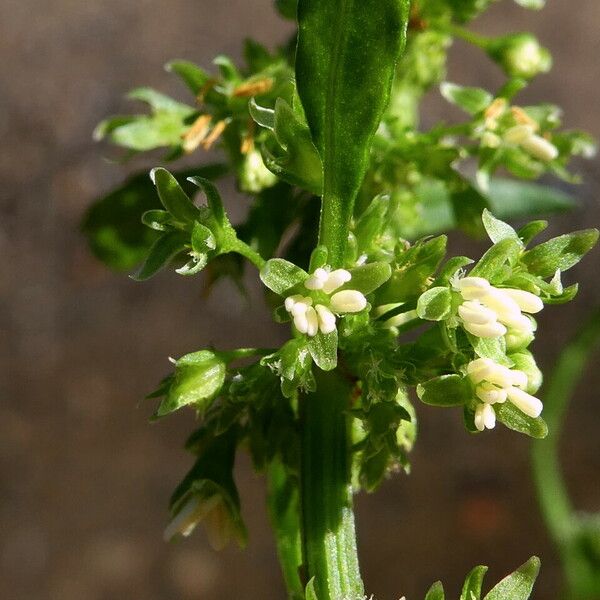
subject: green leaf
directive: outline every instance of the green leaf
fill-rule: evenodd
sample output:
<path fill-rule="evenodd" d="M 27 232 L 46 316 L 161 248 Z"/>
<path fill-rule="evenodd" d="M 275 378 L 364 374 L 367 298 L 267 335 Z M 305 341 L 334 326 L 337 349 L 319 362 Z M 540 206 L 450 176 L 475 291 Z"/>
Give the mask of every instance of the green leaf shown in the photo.
<path fill-rule="evenodd" d="M 293 287 L 303 282 L 309 276 L 304 270 L 290 262 L 280 258 L 275 258 L 267 261 L 260 273 L 261 280 L 268 288 L 279 295 L 283 295 Z"/>
<path fill-rule="evenodd" d="M 469 334 L 467 334 L 475 353 L 482 358 L 489 358 L 501 364 L 507 364 L 506 351 L 506 345 L 504 337 L 492 338 L 483 338 Z"/>
<path fill-rule="evenodd" d="M 198 176 L 188 177 L 188 181 L 189 181 L 202 190 L 206 198 L 208 207 L 212 215 L 221 226 L 223 226 L 229 223 L 221 197 L 215 185 L 206 178 Z"/>
<path fill-rule="evenodd" d="M 598 229 L 588 229 L 559 236 L 541 244 L 525 252 L 521 259 L 522 263 L 526 266 L 529 272 L 542 277 L 547 277 L 553 275 L 557 269 L 564 271 L 569 269 L 578 263 L 595 245 L 598 239 Z"/>
<path fill-rule="evenodd" d="M 315 336 L 308 338 L 307 346 L 311 356 L 318 367 L 324 371 L 332 371 L 337 365 L 337 350 L 338 342 L 337 329 L 332 332 L 325 335 L 319 331 Z"/>
<path fill-rule="evenodd" d="M 333 267 L 341 266 L 346 242 L 346 234 L 353 212 L 353 204 L 369 162 L 370 142 L 379 124 L 388 100 L 397 58 L 404 43 L 410 2 L 402 0 L 299 0 L 297 13 L 299 30 L 296 54 L 296 82 L 313 140 L 323 162 L 323 188 L 322 241 L 332 253 L 330 260 Z"/>
<path fill-rule="evenodd" d="M 445 320 L 450 315 L 452 302 L 452 293 L 448 287 L 434 287 L 423 293 L 419 298 L 417 304 L 417 314 L 421 319 L 435 321 Z"/>
<path fill-rule="evenodd" d="M 466 578 L 461 593 L 460 600 L 480 600 L 481 594 L 481 590 L 484 577 L 489 567 L 480 565 L 473 568 Z"/>
<path fill-rule="evenodd" d="M 486 209 L 484 209 L 482 216 L 483 225 L 492 242 L 496 243 L 505 239 L 509 239 L 511 238 L 521 243 L 520 239 L 516 231 L 508 224 L 496 218 Z"/>
<path fill-rule="evenodd" d="M 529 223 L 522 227 L 518 232 L 519 237 L 522 241 L 525 246 L 526 246 L 538 235 L 545 230 L 548 226 L 548 222 L 544 220 L 537 220 Z"/>
<path fill-rule="evenodd" d="M 185 249 L 190 237 L 178 231 L 172 231 L 164 234 L 153 244 L 145 261 L 139 272 L 132 276 L 133 280 L 141 281 L 151 277 L 163 268 L 178 254 Z"/>
<path fill-rule="evenodd" d="M 143 87 L 132 90 L 128 93 L 127 98 L 131 100 L 139 100 L 149 105 L 154 112 L 162 112 L 181 115 L 179 116 L 186 117 L 192 114 L 196 110 L 185 104 L 179 102 L 169 97 L 150 88 Z"/>
<path fill-rule="evenodd" d="M 439 581 L 434 583 L 428 591 L 425 597 L 425 600 L 445 600 L 444 589 L 442 583 Z"/>
<path fill-rule="evenodd" d="M 306 586 L 305 595 L 305 600 L 318 600 L 318 598 L 315 589 L 315 577 L 312 577 Z"/>
<path fill-rule="evenodd" d="M 548 428 L 546 423 L 542 417 L 534 418 L 526 415 L 522 412 L 510 402 L 494 405 L 497 419 L 510 429 L 527 435 L 533 438 L 542 439 L 546 437 L 548 433 Z"/>
<path fill-rule="evenodd" d="M 554 188 L 536 183 L 519 181 L 503 178 L 492 178 L 487 195 L 491 212 L 500 218 L 511 220 L 534 215 L 543 215 L 570 210 L 576 206 L 575 200 L 572 196 Z"/>
<path fill-rule="evenodd" d="M 163 227 L 171 215 L 158 209 L 162 207 L 152 183 L 145 171 L 128 179 L 119 187 L 95 202 L 86 213 L 82 223 L 82 229 L 94 254 L 111 268 L 121 270 L 131 270 L 144 260 L 150 248 L 158 237 L 157 231 L 164 231 Z M 221 177 L 226 171 L 225 166 L 216 164 L 200 168 L 190 169 L 176 173 L 176 177 L 184 179 L 191 174 L 201 173 L 208 177 Z M 184 183 L 184 188 L 192 188 L 189 184 Z"/>
<path fill-rule="evenodd" d="M 443 407 L 460 406 L 472 397 L 472 391 L 469 382 L 463 377 L 457 374 L 450 374 L 434 378 L 424 383 L 417 386 L 417 394 L 420 400 L 426 404 Z"/>
<path fill-rule="evenodd" d="M 470 114 L 475 115 L 481 112 L 492 102 L 493 98 L 492 94 L 483 89 L 474 87 L 465 87 L 448 82 L 443 82 L 440 87 L 440 91 L 443 97 L 448 101 L 458 106 Z"/>
<path fill-rule="evenodd" d="M 491 280 L 496 276 L 507 263 L 511 264 L 515 262 L 520 252 L 521 248 L 520 242 L 512 238 L 506 238 L 501 241 L 493 245 L 483 256 L 474 268 L 470 271 L 469 276 L 478 277 L 482 277 Z"/>
<path fill-rule="evenodd" d="M 165 398 L 161 403 L 156 415 L 160 417 L 175 411 L 184 406 L 193 405 L 197 409 L 202 411 L 206 409 L 209 403 L 218 393 L 221 389 L 225 380 L 226 364 L 217 354 L 207 350 L 203 350 L 183 356 L 176 361 L 174 379 L 170 386 Z"/>
<path fill-rule="evenodd" d="M 198 95 L 211 78 L 209 74 L 193 63 L 185 60 L 172 60 L 165 67 L 167 71 L 176 73 L 182 79 L 193 94 Z"/>
<path fill-rule="evenodd" d="M 351 279 L 348 283 L 344 285 L 342 289 L 353 289 L 362 292 L 365 296 L 377 289 L 387 281 L 391 275 L 391 268 L 389 264 L 384 262 L 373 262 L 355 268 L 350 270 L 351 275 Z"/>
<path fill-rule="evenodd" d="M 192 230 L 191 241 L 193 251 L 200 254 L 216 249 L 216 240 L 211 230 L 205 226 L 198 222 L 195 222 Z"/>
<path fill-rule="evenodd" d="M 546 0 L 515 0 L 516 3 L 525 8 L 533 10 L 538 10 L 543 9 L 546 3 Z"/>
<path fill-rule="evenodd" d="M 263 107 L 257 104 L 254 96 L 249 102 L 248 106 L 250 115 L 255 122 L 262 127 L 267 129 L 273 131 L 275 127 L 275 113 L 274 109 Z"/>
<path fill-rule="evenodd" d="M 165 169 L 159 167 L 152 170 L 150 176 L 156 186 L 161 202 L 168 212 L 179 221 L 183 223 L 191 223 L 200 218 L 200 212 L 181 187 L 173 175 Z"/>
<path fill-rule="evenodd" d="M 527 600 L 530 596 L 532 590 L 540 568 L 540 559 L 534 556 L 516 570 L 501 581 L 484 597 L 484 600 Z"/>

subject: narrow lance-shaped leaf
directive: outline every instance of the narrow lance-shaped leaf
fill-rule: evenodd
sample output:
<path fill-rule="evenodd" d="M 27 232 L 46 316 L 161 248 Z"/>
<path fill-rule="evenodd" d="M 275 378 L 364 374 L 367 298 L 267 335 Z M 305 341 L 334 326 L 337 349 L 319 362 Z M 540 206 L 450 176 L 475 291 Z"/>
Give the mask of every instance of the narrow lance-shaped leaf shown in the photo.
<path fill-rule="evenodd" d="M 540 568 L 540 561 L 538 557 L 534 556 L 516 570 L 501 581 L 485 596 L 484 600 L 527 600 L 530 596 L 532 589 Z"/>
<path fill-rule="evenodd" d="M 299 0 L 297 11 L 299 30 L 296 58 L 296 78 L 298 90 L 315 144 L 322 158 L 324 176 L 321 224 L 322 242 L 329 248 L 332 267 L 342 266 L 347 229 L 352 215 L 353 203 L 367 167 L 371 139 L 378 126 L 387 103 L 397 58 L 405 39 L 409 2 L 405 0 Z"/>

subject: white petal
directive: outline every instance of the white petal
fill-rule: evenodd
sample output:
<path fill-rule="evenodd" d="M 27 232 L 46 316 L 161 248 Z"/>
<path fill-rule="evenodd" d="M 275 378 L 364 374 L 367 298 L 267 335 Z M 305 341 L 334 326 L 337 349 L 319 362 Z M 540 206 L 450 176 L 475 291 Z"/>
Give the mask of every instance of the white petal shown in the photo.
<path fill-rule="evenodd" d="M 542 402 L 537 398 L 529 394 L 523 390 L 517 387 L 511 387 L 507 389 L 508 398 L 517 408 L 530 417 L 536 418 L 541 414 L 543 407 Z"/>
<path fill-rule="evenodd" d="M 541 311 L 544 307 L 542 300 L 539 297 L 532 293 L 524 290 L 507 288 L 502 290 L 504 293 L 509 295 L 512 299 L 516 301 L 522 311 L 527 313 L 534 314 Z"/>
<path fill-rule="evenodd" d="M 312 299 L 307 297 L 301 297 L 301 300 L 297 301 L 293 306 L 290 312 L 294 316 L 304 314 L 312 304 Z"/>
<path fill-rule="evenodd" d="M 504 335 L 507 331 L 506 327 L 497 321 L 485 324 L 479 324 L 467 322 L 463 322 L 463 326 L 470 334 L 483 338 L 496 338 Z"/>
<path fill-rule="evenodd" d="M 529 334 L 533 332 L 535 328 L 533 322 L 524 314 L 520 313 L 519 315 L 515 314 L 503 316 L 499 316 L 499 320 L 517 333 Z"/>
<path fill-rule="evenodd" d="M 315 336 L 317 334 L 319 327 L 318 317 L 316 312 L 314 308 L 309 307 L 306 313 L 307 327 L 306 334 L 311 337 Z"/>
<path fill-rule="evenodd" d="M 323 334 L 327 334 L 333 332 L 336 328 L 336 318 L 334 314 L 326 307 L 318 303 L 315 307 L 318 316 L 319 324 L 319 329 Z"/>
<path fill-rule="evenodd" d="M 484 324 L 496 321 L 496 315 L 494 311 L 484 306 L 477 300 L 464 301 L 459 307 L 458 312 L 459 316 L 465 321 L 476 324 Z"/>
<path fill-rule="evenodd" d="M 350 272 L 344 269 L 337 269 L 330 273 L 329 273 L 327 278 L 322 288 L 325 293 L 330 294 L 337 289 L 346 283 L 351 280 L 351 276 Z"/>
<path fill-rule="evenodd" d="M 367 306 L 367 301 L 365 297 L 361 292 L 354 290 L 344 290 L 334 294 L 331 298 L 330 306 L 334 313 L 353 313 L 362 311 Z"/>
<path fill-rule="evenodd" d="M 505 389 L 501 389 L 491 384 L 484 383 L 476 387 L 476 394 L 479 399 L 488 404 L 501 403 L 505 402 L 507 398 L 507 393 Z"/>

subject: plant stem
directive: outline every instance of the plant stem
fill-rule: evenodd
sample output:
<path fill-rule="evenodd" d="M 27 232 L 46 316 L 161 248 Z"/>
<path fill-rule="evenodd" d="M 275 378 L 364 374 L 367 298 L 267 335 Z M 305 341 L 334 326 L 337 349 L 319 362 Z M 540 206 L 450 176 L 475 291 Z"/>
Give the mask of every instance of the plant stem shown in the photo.
<path fill-rule="evenodd" d="M 531 454 L 533 475 L 537 490 L 538 499 L 546 525 L 562 556 L 565 570 L 572 597 L 583 598 L 588 596 L 579 594 L 578 590 L 585 589 L 587 585 L 599 585 L 591 580 L 595 569 L 586 556 L 581 554 L 573 535 L 577 524 L 577 516 L 573 508 L 561 470 L 558 453 L 558 447 L 564 416 L 582 373 L 596 344 L 600 343 L 600 309 L 596 309 L 572 341 L 562 352 L 555 366 L 554 373 L 546 391 L 544 416 L 548 424 L 550 433 L 545 440 L 538 440 L 532 446 Z"/>
<path fill-rule="evenodd" d="M 489 45 L 490 40 L 486 37 L 454 24 L 450 23 L 439 27 L 440 30 L 453 36 L 463 40 L 484 50 L 486 50 Z"/>
<path fill-rule="evenodd" d="M 350 482 L 349 421 L 347 412 L 351 390 L 350 386 L 336 373 L 317 372 L 317 391 L 301 397 L 302 436 L 301 475 L 304 550 L 308 579 L 312 579 L 318 600 L 357 600 L 363 597 L 364 588 L 360 577 L 352 505 L 352 491 Z"/>
<path fill-rule="evenodd" d="M 354 198 L 344 200 L 331 193 L 327 189 L 327 181 L 325 185 L 322 201 L 319 238 L 319 244 L 327 247 L 328 251 L 328 264 L 334 269 L 343 266 L 346 246 L 354 202 Z"/>
<path fill-rule="evenodd" d="M 261 270 L 264 265 L 266 261 L 262 257 L 262 256 L 247 244 L 241 240 L 236 238 L 232 244 L 230 250 L 231 252 L 235 252 L 243 256 L 255 265 L 258 270 Z"/>

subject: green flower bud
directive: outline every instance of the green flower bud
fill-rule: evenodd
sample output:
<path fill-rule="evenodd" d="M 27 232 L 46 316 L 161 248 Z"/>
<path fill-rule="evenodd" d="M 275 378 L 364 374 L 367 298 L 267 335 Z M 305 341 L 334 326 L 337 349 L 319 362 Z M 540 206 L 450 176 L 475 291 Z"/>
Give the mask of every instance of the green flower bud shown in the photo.
<path fill-rule="evenodd" d="M 549 51 L 540 45 L 538 41 L 533 35 L 526 33 L 519 33 L 499 38 L 491 42 L 487 50 L 490 57 L 500 65 L 508 76 L 517 78 L 530 79 L 541 73 L 548 72 L 552 65 L 552 59 Z"/>
<path fill-rule="evenodd" d="M 534 339 L 534 333 L 523 329 L 519 330 L 515 329 L 509 329 L 505 336 L 506 347 L 508 352 L 513 352 L 521 350 L 527 347 Z"/>
<path fill-rule="evenodd" d="M 271 187 L 277 182 L 277 178 L 272 172 L 268 170 L 264 163 L 260 152 L 253 147 L 245 156 L 240 169 L 239 174 L 240 187 L 242 191 L 252 193 L 257 193 L 266 188 Z"/>
<path fill-rule="evenodd" d="M 525 391 L 530 394 L 535 394 L 542 385 L 543 377 L 542 373 L 538 367 L 532 354 L 525 350 L 511 355 L 508 357 L 516 364 L 512 368 L 521 371 L 526 374 L 528 382 Z"/>

